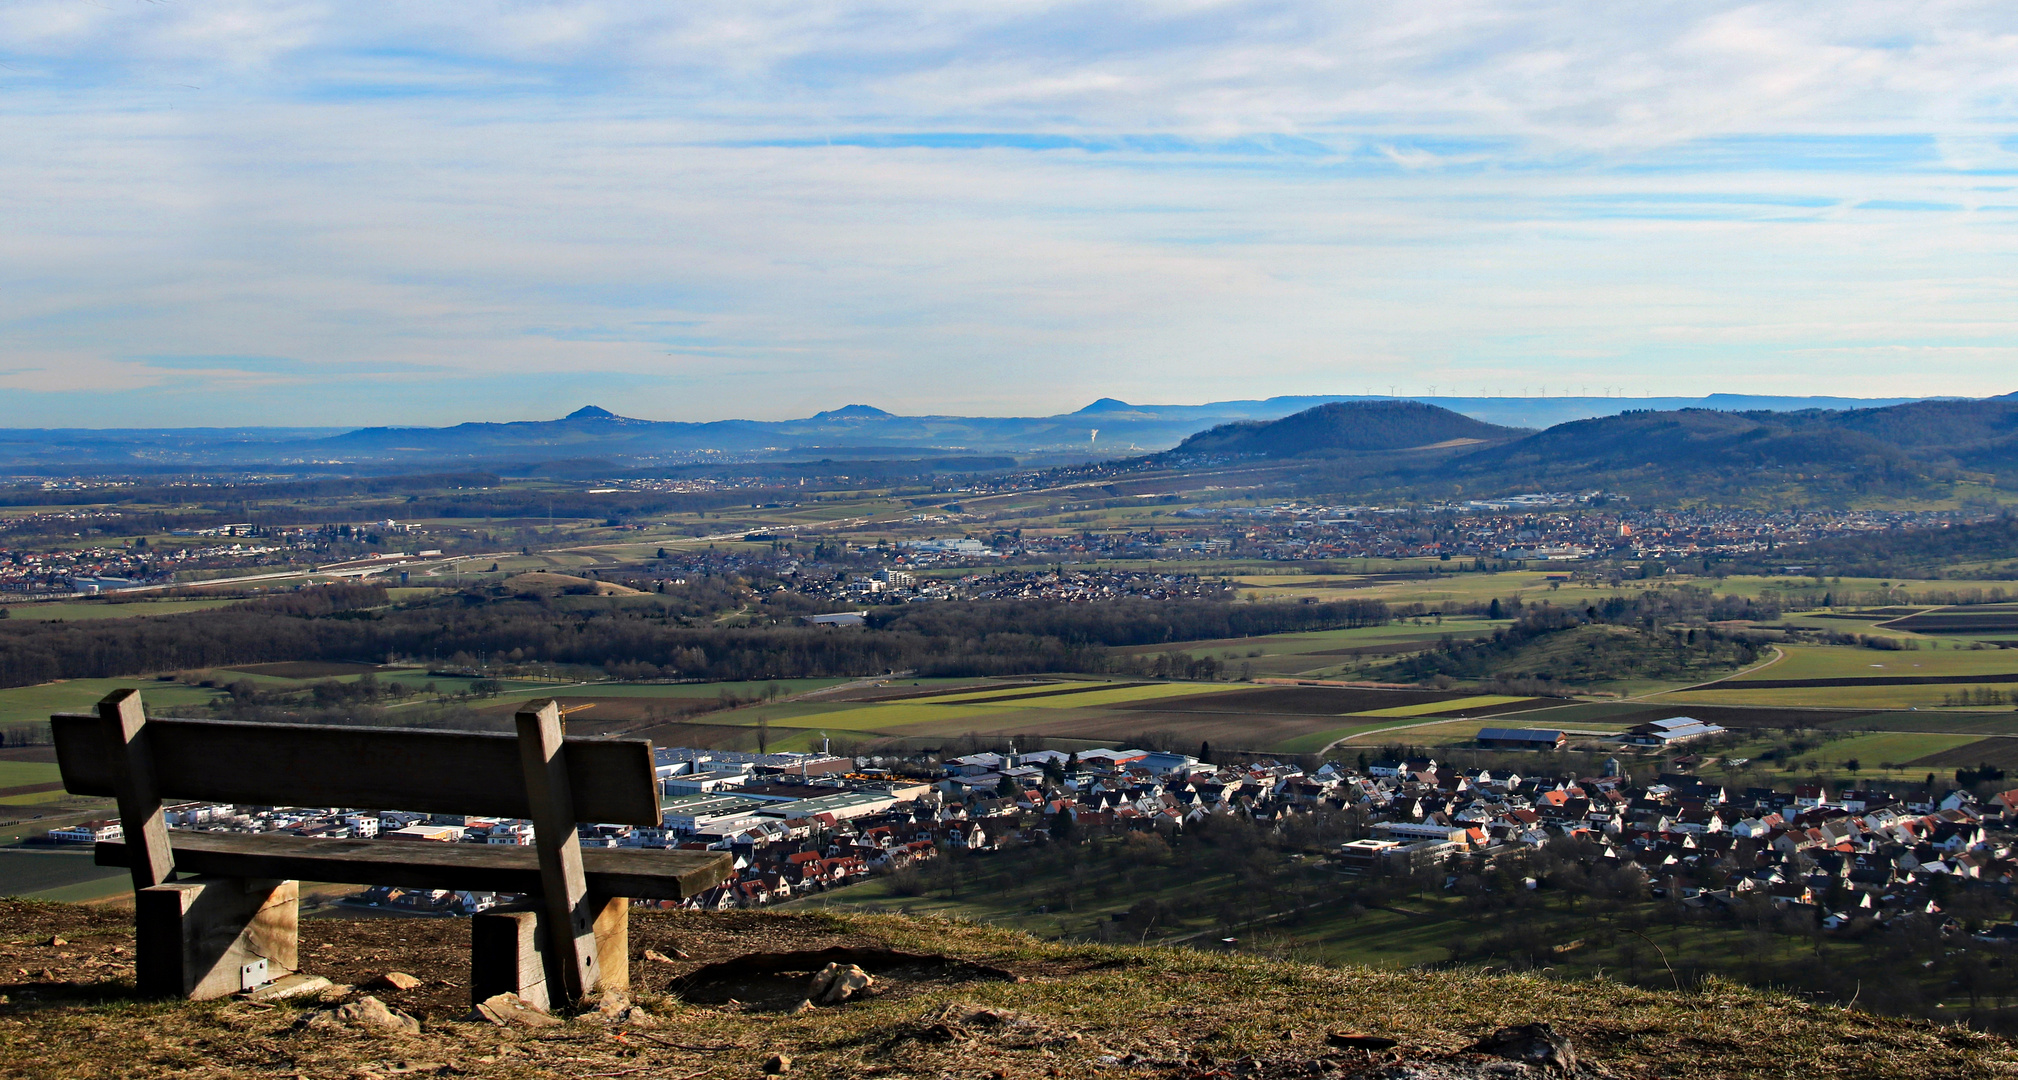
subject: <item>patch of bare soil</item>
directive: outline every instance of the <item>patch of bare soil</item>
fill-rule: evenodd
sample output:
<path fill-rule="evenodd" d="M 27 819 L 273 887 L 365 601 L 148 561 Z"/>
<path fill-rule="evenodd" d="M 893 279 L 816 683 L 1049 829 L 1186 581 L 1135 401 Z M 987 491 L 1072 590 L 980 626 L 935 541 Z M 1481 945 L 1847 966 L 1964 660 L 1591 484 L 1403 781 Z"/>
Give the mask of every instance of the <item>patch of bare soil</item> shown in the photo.
<path fill-rule="evenodd" d="M 942 988 L 979 980 L 1019 981 L 1021 977 L 1003 969 L 941 955 L 915 953 L 881 947 L 837 946 L 820 949 L 758 952 L 700 967 L 670 981 L 665 991 L 689 1002 L 720 1005 L 738 1004 L 753 1011 L 791 1011 L 807 998 L 812 977 L 830 964 L 859 967 L 876 981 L 856 999 L 909 997 L 925 989 Z"/>

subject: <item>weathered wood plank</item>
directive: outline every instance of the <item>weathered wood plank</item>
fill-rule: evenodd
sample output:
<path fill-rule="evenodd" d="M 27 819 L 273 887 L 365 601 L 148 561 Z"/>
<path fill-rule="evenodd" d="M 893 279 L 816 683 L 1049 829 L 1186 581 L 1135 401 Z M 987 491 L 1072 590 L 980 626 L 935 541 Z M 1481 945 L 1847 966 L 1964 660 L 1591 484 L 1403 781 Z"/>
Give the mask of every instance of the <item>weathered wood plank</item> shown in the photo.
<path fill-rule="evenodd" d="M 600 973 L 594 932 L 595 912 L 591 910 L 568 770 L 558 702 L 550 699 L 529 704 L 515 715 L 521 763 L 530 805 L 542 881 L 541 895 L 550 936 L 549 955 L 564 999 L 571 1004 L 583 1000 L 597 985 Z"/>
<path fill-rule="evenodd" d="M 174 870 L 149 734 L 139 691 L 124 688 L 108 694 L 98 705 L 99 750 L 111 770 L 113 793 L 117 801 L 125 834 L 135 842 L 130 870 L 136 892 L 167 882 Z"/>
<path fill-rule="evenodd" d="M 595 942 L 600 970 L 598 989 L 605 993 L 614 992 L 628 993 L 630 986 L 629 924 L 630 899 L 619 897 L 592 897 L 596 914 L 594 926 Z"/>
<path fill-rule="evenodd" d="M 161 797 L 261 805 L 357 807 L 524 818 L 533 817 L 516 737 L 504 734 L 155 718 L 146 722 L 146 739 Z M 649 740 L 566 738 L 566 772 L 573 798 L 573 821 L 657 825 L 660 815 Z M 51 717 L 54 739 L 66 789 L 80 795 L 117 796 L 117 764 L 106 757 L 108 720 L 99 716 L 61 714 Z"/>
<path fill-rule="evenodd" d="M 497 993 L 513 993 L 540 1011 L 549 1011 L 552 1007 L 537 903 L 498 908 L 478 914 L 471 919 L 471 1003 L 474 1007 Z"/>
<path fill-rule="evenodd" d="M 246 988 L 241 982 L 241 965 L 260 959 L 268 960 L 270 978 L 292 973 L 298 965 L 298 883 L 293 880 L 188 878 L 136 891 L 136 982 L 142 994 L 203 1000 L 224 996 Z"/>
<path fill-rule="evenodd" d="M 202 833 L 170 830 L 173 855 L 179 871 L 210 875 L 537 894 L 542 887 L 537 856 L 532 847 L 411 841 L 322 839 L 279 834 Z M 728 853 L 628 848 L 585 848 L 582 853 L 585 881 L 592 895 L 677 900 L 696 896 L 730 877 L 732 861 Z M 98 865 L 128 867 L 131 849 L 124 841 L 97 844 Z"/>

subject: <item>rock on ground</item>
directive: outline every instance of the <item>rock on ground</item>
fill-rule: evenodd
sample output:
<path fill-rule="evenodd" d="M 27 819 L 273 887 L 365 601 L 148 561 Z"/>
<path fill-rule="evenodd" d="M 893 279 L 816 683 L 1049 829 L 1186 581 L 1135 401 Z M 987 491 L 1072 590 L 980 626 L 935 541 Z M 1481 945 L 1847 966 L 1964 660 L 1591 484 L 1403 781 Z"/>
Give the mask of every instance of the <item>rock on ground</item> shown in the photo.
<path fill-rule="evenodd" d="M 373 1034 L 393 1033 L 420 1034 L 421 1026 L 417 1019 L 401 1011 L 390 1008 L 375 997 L 365 996 L 356 1001 L 316 1010 L 306 1015 L 300 1022 L 302 1027 L 324 1030 L 350 1030 Z"/>

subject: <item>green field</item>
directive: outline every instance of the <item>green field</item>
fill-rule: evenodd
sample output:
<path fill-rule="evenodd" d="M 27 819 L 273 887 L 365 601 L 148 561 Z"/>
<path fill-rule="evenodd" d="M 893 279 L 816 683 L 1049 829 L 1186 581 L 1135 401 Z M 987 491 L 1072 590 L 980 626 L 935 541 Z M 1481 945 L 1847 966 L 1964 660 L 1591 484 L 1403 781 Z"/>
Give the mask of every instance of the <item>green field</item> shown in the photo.
<path fill-rule="evenodd" d="M 77 902 L 113 896 L 131 889 L 131 876 L 122 869 L 95 866 L 89 850 L 72 851 L 0 849 L 0 895 L 32 897 L 41 899 Z"/>
<path fill-rule="evenodd" d="M 1170 683 L 1100 689 L 1054 696 L 1014 699 L 1012 695 L 1038 693 L 1071 687 L 1015 687 L 982 692 L 886 702 L 852 703 L 786 703 L 770 706 L 755 706 L 711 718 L 712 722 L 753 726 L 760 717 L 786 727 L 860 733 L 903 733 L 902 729 L 925 724 L 961 723 L 1027 716 L 1048 720 L 1059 711 L 1081 709 L 1093 711 L 1106 707 L 1231 690 L 1237 687 L 1225 684 Z"/>
<path fill-rule="evenodd" d="M 1780 645 L 1785 657 L 1782 661 L 1731 680 L 1727 685 L 1737 687 L 1750 680 L 1827 679 L 1875 677 L 1919 677 L 1997 674 L 2018 674 L 2018 650 L 1923 649 L 1902 651 L 1878 650 L 1847 646 Z"/>
<path fill-rule="evenodd" d="M 58 601 L 9 605 L 5 607 L 12 619 L 35 621 L 69 621 L 179 614 L 215 608 L 243 602 L 242 598 L 176 598 L 155 600 L 105 601 Z"/>
<path fill-rule="evenodd" d="M 91 712 L 98 701 L 114 689 L 139 688 L 150 711 L 186 704 L 208 703 L 219 691 L 169 682 L 159 682 L 147 679 L 80 679 L 31 686 L 0 689 L 0 723 L 47 719 L 54 712 Z"/>
<path fill-rule="evenodd" d="M 1870 779 L 1912 780 L 1922 778 L 1929 769 L 1911 764 L 1918 759 L 1977 742 L 1977 735 L 1885 732 L 1841 738 L 1813 745 L 1791 760 L 1797 767 L 1789 771 L 1787 762 L 1766 762 L 1758 756 L 1772 747 L 1789 742 L 1785 735 L 1756 739 L 1719 751 L 1725 759 L 1751 758 L 1747 768 L 1738 771 L 1722 764 L 1704 769 L 1705 774 L 1762 784 L 1770 782 L 1776 772 L 1805 775 L 1805 762 L 1817 762 L 1817 771 L 1840 776 L 1848 775 L 1843 763 L 1854 759 L 1860 765 L 1855 777 Z"/>
<path fill-rule="evenodd" d="M 48 762 L 32 762 L 0 760 L 0 788 L 56 782 L 60 780 L 60 772 L 56 764 Z"/>

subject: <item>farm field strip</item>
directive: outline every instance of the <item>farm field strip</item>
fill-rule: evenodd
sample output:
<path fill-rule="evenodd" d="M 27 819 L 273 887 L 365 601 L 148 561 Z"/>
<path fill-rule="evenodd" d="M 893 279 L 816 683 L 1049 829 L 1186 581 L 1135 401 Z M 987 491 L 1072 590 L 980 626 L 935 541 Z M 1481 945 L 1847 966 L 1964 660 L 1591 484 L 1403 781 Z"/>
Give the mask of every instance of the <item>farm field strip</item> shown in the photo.
<path fill-rule="evenodd" d="M 74 621 L 178 614 L 221 607 L 244 602 L 244 598 L 192 598 L 133 601 L 114 603 L 99 601 L 60 601 L 10 604 L 5 607 L 11 614 L 10 618 L 28 621 Z"/>
<path fill-rule="evenodd" d="M 866 732 L 941 722 L 982 722 L 1021 716 L 1028 718 L 1056 711 L 1088 709 L 1209 693 L 1227 688 L 1198 684 L 1152 684 L 1112 688 L 1038 699 L 989 697 L 969 700 L 964 694 L 955 699 L 930 698 L 863 704 L 839 703 L 804 704 L 746 709 L 722 718 L 722 722 L 748 726 L 756 723 L 759 715 L 790 722 L 795 726 L 813 725 L 855 732 Z"/>
<path fill-rule="evenodd" d="M 84 679 L 0 689 L 0 722 L 45 721 L 55 712 L 91 712 L 99 700 L 115 689 L 130 688 L 141 690 L 150 711 L 163 711 L 182 704 L 205 704 L 218 694 L 219 690 L 135 678 L 131 679 Z"/>
<path fill-rule="evenodd" d="M 1529 700 L 1525 697 L 1516 695 L 1480 695 L 1439 702 L 1405 705 L 1381 709 L 1344 714 L 1357 717 L 1400 718 L 1434 715 L 1471 708 L 1480 708 Z"/>
<path fill-rule="evenodd" d="M 1162 685 L 1132 683 L 1117 685 L 1109 683 L 1085 683 L 1073 686 L 1023 686 L 999 688 L 966 693 L 938 695 L 916 699 L 916 704 L 959 704 L 1011 700 L 1043 696 L 1064 696 L 1090 693 L 1102 690 L 1117 689 L 1143 685 Z"/>
<path fill-rule="evenodd" d="M 1820 646 L 1780 645 L 1785 659 L 1755 673 L 1731 679 L 1726 685 L 1738 687 L 1757 681 L 1828 679 L 1858 679 L 1880 677 L 1933 677 L 2018 674 L 2018 654 L 2008 650 L 1926 649 L 1907 651 L 1882 651 L 1849 646 Z"/>
<path fill-rule="evenodd" d="M 1867 771 L 1876 772 L 1881 762 L 1910 765 L 1916 760 L 1980 741 L 1976 736 L 1927 733 L 1881 732 L 1854 736 L 1811 746 L 1799 756 L 1835 762 L 1856 758 Z M 1779 738 L 1761 738 L 1745 742 L 1720 752 L 1722 757 L 1758 759 L 1758 755 L 1787 740 Z"/>
<path fill-rule="evenodd" d="M 60 780 L 60 769 L 55 763 L 0 760 L 0 789 L 47 783 Z"/>
<path fill-rule="evenodd" d="M 1820 686 L 1752 690 L 1728 689 L 1723 685 L 1685 693 L 1664 693 L 1648 699 L 1684 712 L 1699 705 L 1750 706 L 1872 711 L 1886 709 L 1908 710 L 1941 707 L 1945 697 L 1972 688 L 1950 684 L 1917 684 L 1904 686 Z M 2008 692 L 2008 685 L 1983 684 L 1981 688 Z M 1972 706 L 1980 711 L 1984 706 Z"/>
<path fill-rule="evenodd" d="M 768 710 L 747 710 L 721 716 L 717 722 L 747 727 L 757 724 L 760 716 L 767 715 L 773 722 L 782 721 L 794 726 L 854 732 L 873 732 L 889 728 L 901 728 L 943 720 L 991 717 L 1005 715 L 1004 709 L 978 707 L 967 709 L 949 708 L 936 710 L 926 706 L 893 703 L 882 705 L 825 707 L 818 711 L 793 712 L 788 714 L 772 713 Z"/>
<path fill-rule="evenodd" d="M 1943 771 L 1950 769 L 1972 767 L 1986 764 L 2009 770 L 2018 770 L 2018 738 L 1990 738 L 1965 742 L 1905 763 L 1912 769 Z"/>
<path fill-rule="evenodd" d="M 1001 701 L 1001 708 L 1042 709 L 1068 709 L 1107 706 L 1228 692 L 1237 688 L 1226 684 L 1161 683 L 1157 684 L 1123 686 L 1080 694 Z M 930 707 L 930 701 L 920 701 L 918 707 Z"/>

